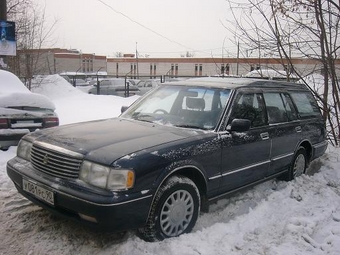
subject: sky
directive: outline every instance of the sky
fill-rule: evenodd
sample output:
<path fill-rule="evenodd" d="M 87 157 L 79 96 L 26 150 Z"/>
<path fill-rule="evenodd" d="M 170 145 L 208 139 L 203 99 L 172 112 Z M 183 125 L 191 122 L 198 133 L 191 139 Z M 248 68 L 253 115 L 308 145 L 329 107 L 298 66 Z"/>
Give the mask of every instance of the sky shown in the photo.
<path fill-rule="evenodd" d="M 231 37 L 226 28 L 226 20 L 229 14 L 227 0 L 196 0 L 174 1 L 146 0 L 141 1 L 132 0 L 34 0 L 40 7 L 45 9 L 46 21 L 51 25 L 55 19 L 57 21 L 53 34 L 53 41 L 48 47 L 70 48 L 79 49 L 84 53 L 94 53 L 98 55 L 115 56 L 116 52 L 127 53 L 134 53 L 138 51 L 139 56 L 160 57 L 179 57 L 187 52 L 193 53 L 195 57 L 201 57 L 222 56 L 222 47 L 224 55 L 236 53 L 236 47 L 230 41 Z"/>
<path fill-rule="evenodd" d="M 272 180 L 235 194 L 231 197 L 219 200 L 210 206 L 208 213 L 201 213 L 192 232 L 181 236 L 154 243 L 146 242 L 136 236 L 136 231 L 128 231 L 125 235 L 95 232 L 79 224 L 62 219 L 35 205 L 19 194 L 6 173 L 6 162 L 15 156 L 17 146 L 11 146 L 8 151 L 0 151 L 0 254 L 12 255 L 21 254 L 41 254 L 58 255 L 62 254 L 103 255 L 223 255 L 335 255 L 340 255 L 340 149 L 330 146 L 323 156 L 313 162 L 308 170 L 308 175 L 303 175 L 290 182 Z M 62 125 L 84 121 L 119 116 L 121 105 L 129 105 L 139 97 L 123 98 L 112 96 L 86 94 L 71 85 L 56 74 L 42 80 L 38 79 L 32 88 L 34 92 L 47 96 L 54 103 Z M 0 81 L 4 79 L 0 74 Z"/>

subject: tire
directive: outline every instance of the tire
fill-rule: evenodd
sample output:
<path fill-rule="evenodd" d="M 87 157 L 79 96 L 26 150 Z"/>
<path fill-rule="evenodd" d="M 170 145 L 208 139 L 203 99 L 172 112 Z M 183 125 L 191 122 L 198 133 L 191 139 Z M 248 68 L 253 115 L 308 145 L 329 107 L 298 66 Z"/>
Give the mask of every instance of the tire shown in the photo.
<path fill-rule="evenodd" d="M 182 234 L 191 232 L 197 220 L 200 209 L 200 196 L 197 187 L 193 181 L 186 177 L 182 176 L 172 176 L 164 182 L 155 196 L 149 215 L 146 226 L 142 228 L 138 229 L 139 236 L 146 241 L 160 241 L 172 237 L 178 236 Z"/>
<path fill-rule="evenodd" d="M 303 174 L 306 172 L 307 164 L 308 160 L 307 159 L 307 155 L 306 151 L 304 147 L 300 147 L 295 154 L 293 160 L 291 164 L 288 172 L 281 177 L 281 179 L 286 181 L 290 181 Z"/>

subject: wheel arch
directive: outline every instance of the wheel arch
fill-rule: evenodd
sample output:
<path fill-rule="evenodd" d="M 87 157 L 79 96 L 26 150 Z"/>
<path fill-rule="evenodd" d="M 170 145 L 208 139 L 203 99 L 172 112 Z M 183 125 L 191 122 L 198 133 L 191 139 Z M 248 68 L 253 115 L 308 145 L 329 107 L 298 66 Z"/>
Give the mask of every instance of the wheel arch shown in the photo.
<path fill-rule="evenodd" d="M 296 151 L 301 147 L 302 147 L 306 150 L 307 158 L 307 163 L 308 165 L 311 159 L 313 154 L 313 150 L 312 145 L 309 140 L 305 140 L 303 141 L 302 141 L 296 149 Z"/>
<path fill-rule="evenodd" d="M 200 197 L 201 197 L 201 204 L 202 204 L 201 208 L 204 207 L 203 204 L 204 203 L 206 199 L 205 199 L 207 192 L 207 179 L 206 179 L 204 174 L 198 167 L 191 165 L 186 165 L 188 166 L 183 166 L 176 168 L 170 172 L 164 177 L 163 177 L 161 181 L 157 183 L 157 187 L 154 194 L 155 194 L 153 199 L 152 202 L 153 203 L 155 196 L 164 182 L 172 176 L 177 175 L 183 176 L 188 178 L 193 181 L 198 189 Z"/>

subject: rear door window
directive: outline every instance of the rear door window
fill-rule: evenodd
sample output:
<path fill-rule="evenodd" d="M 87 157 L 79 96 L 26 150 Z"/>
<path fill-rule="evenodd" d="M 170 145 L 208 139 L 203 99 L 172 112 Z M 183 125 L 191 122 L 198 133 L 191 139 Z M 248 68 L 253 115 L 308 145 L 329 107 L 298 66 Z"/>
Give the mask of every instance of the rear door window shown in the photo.
<path fill-rule="evenodd" d="M 293 103 L 292 100 L 288 94 L 283 94 L 282 98 L 284 103 L 284 105 L 286 109 L 287 116 L 289 121 L 297 120 L 298 118 L 297 113 L 296 111 Z"/>
<path fill-rule="evenodd" d="M 282 96 L 280 93 L 263 93 L 265 101 L 269 124 L 288 122 L 288 119 Z"/>

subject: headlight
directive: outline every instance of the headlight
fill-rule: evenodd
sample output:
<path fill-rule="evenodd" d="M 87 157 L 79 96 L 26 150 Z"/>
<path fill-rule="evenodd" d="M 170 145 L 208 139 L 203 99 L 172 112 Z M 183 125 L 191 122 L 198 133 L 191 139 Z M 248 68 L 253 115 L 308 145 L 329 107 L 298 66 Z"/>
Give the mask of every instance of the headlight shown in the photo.
<path fill-rule="evenodd" d="M 119 170 L 87 161 L 84 161 L 81 166 L 79 178 L 83 181 L 94 186 L 110 190 L 116 190 L 114 191 L 128 189 L 133 187 L 135 178 L 133 170 L 119 169 Z"/>
<path fill-rule="evenodd" d="M 17 156 L 29 161 L 30 161 L 30 156 L 32 145 L 32 143 L 25 140 L 20 140 L 20 141 L 17 148 Z"/>

